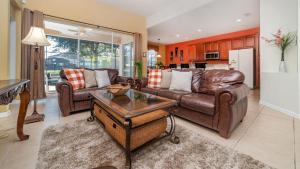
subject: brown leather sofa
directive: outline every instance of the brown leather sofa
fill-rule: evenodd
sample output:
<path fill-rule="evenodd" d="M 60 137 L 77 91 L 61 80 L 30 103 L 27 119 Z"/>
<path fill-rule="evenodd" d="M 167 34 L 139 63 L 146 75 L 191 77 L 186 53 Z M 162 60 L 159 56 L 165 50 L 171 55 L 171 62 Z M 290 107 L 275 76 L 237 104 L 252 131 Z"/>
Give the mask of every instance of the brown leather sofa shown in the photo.
<path fill-rule="evenodd" d="M 181 91 L 172 91 L 167 89 L 155 88 L 147 88 L 147 79 L 145 78 L 141 80 L 139 85 L 141 91 L 168 98 L 173 99 L 178 101 L 178 107 L 174 113 L 177 116 L 212 129 L 218 131 L 222 137 L 229 138 L 232 132 L 243 119 L 247 111 L 247 97 L 249 89 L 244 83 L 244 76 L 241 72 L 233 70 L 208 70 L 204 71 L 193 69 L 192 93 Z"/>
<path fill-rule="evenodd" d="M 89 91 L 97 90 L 101 89 L 97 87 L 75 90 L 74 92 L 72 85 L 68 82 L 63 70 L 60 71 L 60 75 L 61 81 L 56 84 L 56 88 L 58 95 L 58 100 L 59 106 L 63 116 L 69 116 L 71 113 L 90 109 L 90 101 L 91 97 L 89 93 Z M 107 70 L 111 83 L 112 84 L 116 84 L 122 82 L 133 83 L 133 82 L 132 78 L 126 77 L 118 76 L 118 70 L 114 69 L 95 69 L 98 70 Z"/>

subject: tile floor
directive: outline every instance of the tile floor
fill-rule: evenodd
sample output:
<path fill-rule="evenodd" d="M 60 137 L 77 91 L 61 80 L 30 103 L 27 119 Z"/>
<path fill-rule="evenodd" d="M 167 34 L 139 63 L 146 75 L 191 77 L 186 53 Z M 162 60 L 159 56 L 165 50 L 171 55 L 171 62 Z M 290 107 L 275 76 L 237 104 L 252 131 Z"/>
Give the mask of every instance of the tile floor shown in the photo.
<path fill-rule="evenodd" d="M 184 120 L 177 118 L 177 124 L 182 125 L 215 141 L 222 145 L 230 147 L 242 153 L 247 154 L 259 160 L 279 169 L 291 169 L 300 168 L 300 119 L 296 119 L 279 112 L 273 110 L 258 103 L 259 99 L 259 91 L 251 91 L 249 98 L 249 108 L 246 116 L 244 120 L 229 139 L 223 139 L 215 132 Z M 15 132 L 16 119 L 18 107 L 18 101 L 14 102 L 11 106 L 12 115 L 10 117 L 0 119 L 0 129 L 4 129 L 9 135 L 9 137 L 0 140 L 0 169 L 34 169 L 37 158 L 37 155 L 43 130 L 49 126 L 61 123 L 67 123 L 74 120 L 87 118 L 89 114 L 88 112 L 76 114 L 68 117 L 61 117 L 56 98 L 55 96 L 49 96 L 48 98 L 39 102 L 38 110 L 45 113 L 46 117 L 44 122 L 37 123 L 26 125 L 24 129 L 25 133 L 30 135 L 30 139 L 27 141 L 19 142 Z M 28 114 L 32 111 L 32 107 L 29 107 Z"/>

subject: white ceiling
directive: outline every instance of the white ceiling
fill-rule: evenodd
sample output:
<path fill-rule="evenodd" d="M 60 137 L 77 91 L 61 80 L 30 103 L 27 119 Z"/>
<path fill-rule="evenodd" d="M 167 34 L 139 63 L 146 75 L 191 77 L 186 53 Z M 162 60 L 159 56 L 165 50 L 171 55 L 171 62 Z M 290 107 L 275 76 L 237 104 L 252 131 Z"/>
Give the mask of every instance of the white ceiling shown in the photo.
<path fill-rule="evenodd" d="M 49 20 L 45 20 L 45 33 L 48 35 L 52 35 L 61 37 L 70 38 L 76 39 L 79 38 L 83 40 L 93 40 L 91 41 L 110 43 L 113 41 L 114 43 L 119 44 L 123 41 L 127 39 L 131 41 L 133 41 L 133 40 L 132 36 L 124 34 L 116 33 L 109 30 L 98 28 L 90 27 L 68 23 L 52 20 L 47 19 Z"/>
<path fill-rule="evenodd" d="M 170 4 L 175 2 L 176 1 L 185 1 L 183 0 L 98 0 L 98 1 L 110 4 L 132 12 L 143 16 L 148 17 L 162 10 L 167 6 Z"/>
<path fill-rule="evenodd" d="M 147 18 L 148 34 L 149 41 L 167 44 L 175 43 L 209 36 L 237 31 L 259 26 L 259 0 L 97 0 L 99 1 L 117 6 L 121 8 L 146 17 Z M 236 22 L 237 19 L 241 19 L 243 22 Z M 202 32 L 197 32 L 198 28 L 202 30 Z"/>

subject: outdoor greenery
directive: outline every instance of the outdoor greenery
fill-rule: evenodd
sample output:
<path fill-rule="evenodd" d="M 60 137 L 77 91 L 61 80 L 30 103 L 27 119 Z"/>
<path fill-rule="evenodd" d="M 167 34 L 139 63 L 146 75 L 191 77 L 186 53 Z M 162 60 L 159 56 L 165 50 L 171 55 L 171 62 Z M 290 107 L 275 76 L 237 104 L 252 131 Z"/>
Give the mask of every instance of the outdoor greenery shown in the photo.
<path fill-rule="evenodd" d="M 116 60 L 117 54 L 117 50 L 119 47 L 119 45 L 113 45 L 109 43 L 97 42 L 84 40 L 80 40 L 78 43 L 79 40 L 75 39 L 67 38 L 62 37 L 48 36 L 48 39 L 55 42 L 55 45 L 51 46 L 55 49 L 51 52 L 66 53 L 71 53 L 75 54 L 72 56 L 77 56 L 77 52 L 79 51 L 80 60 L 78 66 L 81 67 L 97 68 L 104 67 L 108 68 L 117 66 L 117 58 Z M 79 48 L 78 50 L 78 46 L 79 44 Z"/>
<path fill-rule="evenodd" d="M 47 77 L 47 81 L 49 86 L 54 86 L 58 81 L 60 77 L 59 74 L 62 68 L 93 68 L 91 69 L 99 68 L 114 68 L 119 69 L 119 62 L 122 58 L 122 71 L 123 75 L 128 76 L 132 76 L 132 63 L 133 65 L 132 56 L 133 45 L 131 42 L 126 44 L 119 45 L 115 44 L 100 42 L 86 40 L 76 39 L 54 36 L 49 36 L 46 38 L 51 42 L 51 46 L 47 47 L 45 51 L 46 56 L 45 63 L 45 68 Z"/>

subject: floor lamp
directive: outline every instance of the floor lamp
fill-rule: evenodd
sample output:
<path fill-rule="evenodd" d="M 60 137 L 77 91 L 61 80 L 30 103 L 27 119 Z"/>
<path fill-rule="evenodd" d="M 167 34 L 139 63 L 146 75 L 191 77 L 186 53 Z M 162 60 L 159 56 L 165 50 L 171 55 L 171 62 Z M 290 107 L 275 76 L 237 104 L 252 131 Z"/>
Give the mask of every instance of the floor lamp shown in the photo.
<path fill-rule="evenodd" d="M 28 45 L 32 45 L 34 48 L 34 55 L 36 56 L 34 62 L 34 68 L 33 79 L 37 79 L 36 71 L 38 70 L 38 65 L 39 67 L 38 60 L 40 60 L 39 53 L 39 49 L 40 47 L 49 46 L 50 44 L 47 39 L 44 32 L 44 29 L 39 27 L 33 27 L 35 26 L 31 27 L 29 32 L 26 37 L 22 40 L 22 43 Z M 34 87 L 33 89 L 34 109 L 32 115 L 27 117 L 25 120 L 25 122 L 26 124 L 31 123 L 42 121 L 44 120 L 44 114 L 39 114 L 37 111 L 37 91 L 38 91 L 37 87 Z M 35 82 L 30 82 L 33 83 Z"/>

